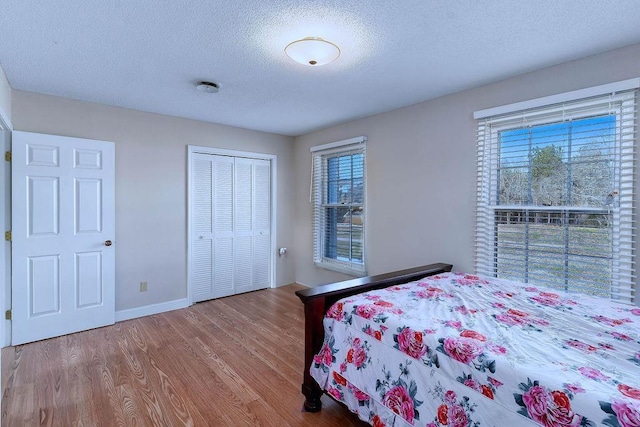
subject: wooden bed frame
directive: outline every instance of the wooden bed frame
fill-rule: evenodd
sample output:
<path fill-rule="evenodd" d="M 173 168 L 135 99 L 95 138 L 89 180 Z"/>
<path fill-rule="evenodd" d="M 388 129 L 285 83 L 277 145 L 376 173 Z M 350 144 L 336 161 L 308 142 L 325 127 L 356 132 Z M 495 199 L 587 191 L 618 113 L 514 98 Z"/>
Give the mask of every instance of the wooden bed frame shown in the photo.
<path fill-rule="evenodd" d="M 370 276 L 296 291 L 296 294 L 304 304 L 305 316 L 305 339 L 304 376 L 302 391 L 305 397 L 304 407 L 307 412 L 318 412 L 321 408 L 321 398 L 323 391 L 311 376 L 309 370 L 315 354 L 321 349 L 324 339 L 324 331 L 323 320 L 327 311 L 334 303 L 343 298 L 368 291 L 415 281 L 427 276 L 439 274 L 451 271 L 452 264 L 436 263 L 374 276 Z"/>

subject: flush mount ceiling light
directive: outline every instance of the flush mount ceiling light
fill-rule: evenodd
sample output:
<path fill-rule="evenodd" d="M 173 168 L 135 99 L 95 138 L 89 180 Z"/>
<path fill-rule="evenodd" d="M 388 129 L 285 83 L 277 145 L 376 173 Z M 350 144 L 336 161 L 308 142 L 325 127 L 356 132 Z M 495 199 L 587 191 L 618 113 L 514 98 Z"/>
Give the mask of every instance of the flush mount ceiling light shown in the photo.
<path fill-rule="evenodd" d="M 217 93 L 219 90 L 219 86 L 217 83 L 205 81 L 201 81 L 196 84 L 196 87 L 199 91 L 207 93 Z"/>
<path fill-rule="evenodd" d="M 313 37 L 307 37 L 300 40 L 294 41 L 285 47 L 285 53 L 293 60 L 301 64 L 311 66 L 319 66 L 327 64 L 333 61 L 339 57 L 340 53 L 338 46 L 321 38 Z"/>

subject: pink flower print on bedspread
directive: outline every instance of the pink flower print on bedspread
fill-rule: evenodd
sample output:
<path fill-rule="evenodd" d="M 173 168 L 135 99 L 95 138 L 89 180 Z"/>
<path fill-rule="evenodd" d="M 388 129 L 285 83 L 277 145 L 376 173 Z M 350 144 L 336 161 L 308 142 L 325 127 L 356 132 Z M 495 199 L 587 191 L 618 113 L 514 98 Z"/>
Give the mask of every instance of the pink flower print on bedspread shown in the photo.
<path fill-rule="evenodd" d="M 447 293 L 442 289 L 438 287 L 433 286 L 427 283 L 418 283 L 418 285 L 421 289 L 416 290 L 410 293 L 410 297 L 417 299 L 427 299 L 437 301 L 441 301 L 441 298 L 452 298 L 454 295 Z"/>
<path fill-rule="evenodd" d="M 388 309 L 383 305 L 374 304 L 365 304 L 355 305 L 352 311 L 352 314 L 360 317 L 367 320 L 370 320 L 377 323 L 384 323 L 388 319 L 388 315 L 384 312 Z M 394 307 L 388 310 L 395 313 L 397 311 Z"/>
<path fill-rule="evenodd" d="M 373 427 L 386 427 L 385 423 L 383 421 L 380 417 L 379 415 L 374 415 L 370 422 Z"/>
<path fill-rule="evenodd" d="M 574 306 L 578 304 L 577 302 L 571 299 L 562 299 L 560 295 L 556 293 L 552 292 L 539 291 L 537 288 L 527 287 L 526 286 L 525 291 L 530 292 L 534 292 L 538 294 L 533 296 L 528 297 L 529 300 L 539 305 L 550 307 L 554 307 L 564 311 L 565 310 L 572 310 L 573 308 L 569 306 Z"/>
<path fill-rule="evenodd" d="M 479 392 L 488 398 L 493 400 L 497 390 L 496 382 L 492 381 L 491 377 L 487 377 L 488 382 L 486 384 L 482 384 L 477 380 L 470 374 L 463 373 L 462 375 L 457 377 L 457 381 L 461 383 L 470 388 Z M 498 382 L 497 383 L 498 384 L 502 385 L 502 383 Z"/>
<path fill-rule="evenodd" d="M 470 330 L 466 329 L 468 330 L 463 330 L 460 334 L 461 337 L 470 338 L 475 339 L 482 342 L 486 342 L 488 340 L 487 339 L 484 335 L 477 332 L 473 330 Z"/>
<path fill-rule="evenodd" d="M 344 312 L 344 303 L 340 302 L 339 302 L 332 305 L 327 312 L 326 317 L 335 319 L 339 321 L 342 321 L 344 317 L 345 313 Z"/>
<path fill-rule="evenodd" d="M 593 380 L 600 381 L 605 381 L 609 379 L 610 379 L 610 377 L 604 374 L 599 370 L 594 368 L 588 367 L 582 367 L 578 368 L 578 370 L 582 375 Z"/>
<path fill-rule="evenodd" d="M 355 314 L 365 319 L 371 319 L 382 311 L 380 308 L 372 304 L 363 304 L 355 306 L 354 311 L 355 309 Z"/>
<path fill-rule="evenodd" d="M 617 388 L 620 393 L 627 397 L 628 397 L 635 400 L 640 400 L 640 389 L 624 384 L 618 384 Z"/>
<path fill-rule="evenodd" d="M 443 349 L 445 353 L 454 359 L 459 361 L 465 364 L 469 364 L 473 359 L 482 354 L 482 347 L 478 344 L 477 340 L 462 338 L 446 337 L 448 338 L 441 339 Z"/>
<path fill-rule="evenodd" d="M 566 345 L 573 348 L 577 349 L 585 353 L 591 353 L 596 351 L 600 348 L 594 346 L 575 339 L 571 339 L 566 341 Z"/>
<path fill-rule="evenodd" d="M 552 391 L 541 385 L 536 381 L 532 382 L 529 378 L 526 383 L 521 383 L 519 386 L 523 393 L 514 395 L 517 404 L 523 408 L 519 412 L 546 427 L 578 427 L 584 422 L 583 417 L 573 411 L 570 396 L 563 391 L 557 390 Z"/>
<path fill-rule="evenodd" d="M 633 322 L 629 319 L 625 318 L 626 319 L 615 319 L 611 318 L 601 315 L 596 315 L 598 316 L 593 316 L 590 318 L 598 322 L 609 326 L 614 327 L 620 326 L 626 323 L 631 323 Z"/>
<path fill-rule="evenodd" d="M 335 347 L 335 339 L 332 335 L 328 341 L 324 342 L 319 353 L 314 356 L 313 360 L 315 368 L 322 367 L 324 372 L 328 372 L 328 370 L 336 360 L 335 354 L 339 351 Z"/>
<path fill-rule="evenodd" d="M 579 426 L 581 417 L 571 410 L 571 405 L 567 395 L 559 391 L 554 391 L 550 393 L 544 388 L 537 386 L 530 389 L 523 396 L 523 400 L 532 419 L 543 425 L 551 427 L 554 426 Z"/>
<path fill-rule="evenodd" d="M 366 365 L 369 360 L 368 352 L 369 350 L 369 346 L 367 342 L 362 343 L 361 338 L 354 338 L 351 346 L 347 352 L 346 357 L 346 362 L 355 366 L 358 370 L 366 368 Z"/>
<path fill-rule="evenodd" d="M 395 347 L 412 357 L 419 360 L 426 354 L 428 349 L 426 345 L 423 341 L 423 336 L 422 332 L 413 330 L 407 327 L 399 328 L 398 335 L 394 335 L 394 340 L 396 343 Z"/>
<path fill-rule="evenodd" d="M 443 404 L 438 408 L 438 412 L 437 417 L 439 423 L 443 425 L 447 425 L 453 427 L 467 427 L 469 423 L 468 418 L 464 409 L 461 405 L 454 405 L 448 406 Z"/>
<path fill-rule="evenodd" d="M 384 334 L 388 328 L 382 324 L 378 330 L 373 329 L 368 323 L 363 329 L 363 332 L 375 338 L 376 340 L 381 341 L 383 337 Z"/>
<path fill-rule="evenodd" d="M 480 422 L 474 422 L 472 416 L 476 409 L 477 404 L 471 403 L 470 399 L 466 396 L 458 399 L 456 393 L 452 390 L 448 390 L 444 393 L 444 389 L 439 383 L 429 390 L 429 394 L 433 395 L 435 400 L 443 402 L 437 408 L 433 422 L 427 423 L 426 427 L 439 427 L 443 426 L 452 427 L 460 427 L 479 426 Z"/>
<path fill-rule="evenodd" d="M 460 286 L 473 286 L 485 284 L 488 284 L 488 281 L 479 279 L 479 277 L 474 275 L 465 274 L 464 276 L 460 277 L 456 277 L 452 279 L 452 282 L 455 283 Z"/>
<path fill-rule="evenodd" d="M 497 291 L 494 291 L 493 294 L 496 297 L 505 299 L 509 299 L 513 298 L 514 294 L 514 293 L 509 292 L 505 292 L 501 290 Z"/>
<path fill-rule="evenodd" d="M 350 313 L 345 314 L 345 320 L 342 322 L 352 325 L 355 317 L 358 317 L 365 320 L 364 325 L 362 330 L 368 334 L 374 336 L 375 331 L 374 322 L 381 325 L 386 322 L 389 316 L 385 311 L 388 309 L 392 311 L 396 310 L 395 307 L 387 307 L 387 303 L 383 301 L 381 305 L 377 301 L 371 304 L 369 303 L 354 305 Z M 377 339 L 381 340 L 383 332 L 382 328 L 376 335 Z"/>
<path fill-rule="evenodd" d="M 347 381 L 347 379 L 337 372 L 333 371 L 333 381 L 327 390 L 330 395 L 344 403 L 345 401 L 345 388 L 353 396 L 357 399 L 359 405 L 362 406 L 370 400 L 370 396 L 359 389 Z"/>
<path fill-rule="evenodd" d="M 610 415 L 602 421 L 602 425 L 618 427 L 640 427 L 640 403 L 614 399 L 611 403 L 600 401 L 600 406 L 603 411 Z"/>
<path fill-rule="evenodd" d="M 386 312 L 398 315 L 402 315 L 403 314 L 403 310 L 397 307 L 392 303 L 384 300 L 379 300 L 374 302 L 374 305 L 380 308 L 380 313 L 384 313 Z"/>
<path fill-rule="evenodd" d="M 370 396 L 353 385 L 349 383 L 347 387 L 352 393 L 356 399 L 360 402 L 364 402 L 370 400 Z"/>
<path fill-rule="evenodd" d="M 529 314 L 516 310 L 510 309 L 505 312 L 494 315 L 494 318 L 504 324 L 510 326 L 514 326 L 518 325 L 525 326 L 530 324 L 528 318 Z"/>
<path fill-rule="evenodd" d="M 381 307 L 390 308 L 388 307 L 393 307 L 394 305 L 393 303 L 383 300 L 379 299 L 374 302 L 374 305 Z"/>
<path fill-rule="evenodd" d="M 437 354 L 424 343 L 423 338 L 423 332 L 414 330 L 408 327 L 399 327 L 397 330 L 398 334 L 394 334 L 395 348 L 415 359 L 420 360 L 426 365 L 439 367 L 439 364 Z"/>
<path fill-rule="evenodd" d="M 495 314 L 493 316 L 496 320 L 504 325 L 511 327 L 514 326 L 519 326 L 532 328 L 537 331 L 542 332 L 540 328 L 549 326 L 549 322 L 547 320 L 535 317 L 526 312 L 519 310 L 510 308 L 501 313 Z M 494 307 L 499 308 L 507 308 L 503 306 L 499 307 L 494 304 Z"/>
<path fill-rule="evenodd" d="M 482 342 L 476 339 L 461 337 L 448 337 L 438 339 L 441 345 L 437 347 L 437 350 L 454 359 L 466 365 L 472 366 L 483 373 L 488 369 L 491 373 L 495 373 L 496 364 L 495 360 L 488 359 L 484 352 L 484 346 Z"/>
<path fill-rule="evenodd" d="M 327 389 L 327 393 L 335 399 L 341 402 L 344 402 L 344 395 L 342 391 L 335 387 L 331 386 Z"/>
<path fill-rule="evenodd" d="M 459 329 L 462 327 L 462 322 L 457 320 L 448 320 L 444 321 L 444 323 L 445 326 L 453 328 L 458 330 Z"/>
<path fill-rule="evenodd" d="M 545 306 L 550 306 L 554 307 L 561 306 L 563 303 L 558 294 L 554 293 L 546 292 L 541 292 L 536 296 L 530 297 L 531 300 Z"/>
<path fill-rule="evenodd" d="M 388 368 L 383 366 L 382 375 L 376 381 L 375 389 L 379 394 L 380 400 L 382 404 L 401 417 L 411 425 L 420 420 L 420 414 L 418 407 L 422 405 L 423 401 L 417 399 L 418 389 L 416 382 L 411 376 L 411 360 L 407 360 L 398 365 L 399 376 L 394 381 L 394 376 L 395 368 Z"/>
<path fill-rule="evenodd" d="M 383 404 L 410 423 L 413 424 L 415 413 L 414 402 L 406 388 L 401 385 L 397 385 L 389 390 L 383 397 Z"/>
<path fill-rule="evenodd" d="M 474 309 L 469 309 L 464 305 L 460 305 L 462 306 L 457 306 L 450 309 L 451 312 L 457 312 L 461 314 L 466 316 L 476 314 L 478 310 Z"/>
<path fill-rule="evenodd" d="M 625 334 L 617 332 L 618 331 L 613 331 L 610 333 L 613 338 L 614 338 L 621 341 L 634 341 L 634 338 L 631 337 Z"/>

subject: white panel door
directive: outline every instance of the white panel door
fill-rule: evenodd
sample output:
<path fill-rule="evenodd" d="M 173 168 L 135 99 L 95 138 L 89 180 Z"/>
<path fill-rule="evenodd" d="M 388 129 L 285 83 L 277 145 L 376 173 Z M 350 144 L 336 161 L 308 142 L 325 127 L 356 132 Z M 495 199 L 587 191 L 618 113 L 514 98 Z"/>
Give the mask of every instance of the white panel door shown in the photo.
<path fill-rule="evenodd" d="M 114 144 L 110 142 L 22 132 L 12 132 L 12 344 L 15 345 L 112 324 L 115 319 L 115 250 L 111 243 L 115 236 L 114 161 Z"/>
<path fill-rule="evenodd" d="M 191 159 L 191 203 L 190 207 L 191 225 L 191 257 L 190 261 L 192 298 L 194 302 L 270 287 L 271 271 L 271 161 L 229 156 L 193 153 Z"/>

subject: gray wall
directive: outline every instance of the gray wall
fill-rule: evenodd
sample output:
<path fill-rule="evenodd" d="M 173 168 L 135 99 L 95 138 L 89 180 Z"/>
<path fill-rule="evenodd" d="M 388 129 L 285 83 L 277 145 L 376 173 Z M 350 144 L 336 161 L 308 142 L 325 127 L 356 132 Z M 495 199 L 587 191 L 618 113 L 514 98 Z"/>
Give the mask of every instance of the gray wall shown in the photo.
<path fill-rule="evenodd" d="M 12 91 L 12 117 L 15 130 L 115 141 L 116 152 L 116 311 L 187 298 L 187 183 L 187 144 L 277 155 L 277 246 L 293 246 L 293 202 L 290 196 L 293 191 L 293 138 L 289 137 L 160 115 L 20 91 Z M 277 286 L 294 282 L 294 264 L 290 257 L 277 258 Z M 148 292 L 139 292 L 139 281 L 148 281 Z"/>
<path fill-rule="evenodd" d="M 11 88 L 5 75 L 4 71 L 0 65 L 0 116 L 2 116 L 5 121 L 11 121 Z"/>
<path fill-rule="evenodd" d="M 368 273 L 375 274 L 432 262 L 450 262 L 456 270 L 474 271 L 474 222 L 476 171 L 476 124 L 473 118 L 473 111 L 632 78 L 640 77 L 640 45 L 633 45 L 462 92 L 297 137 L 295 142 L 294 157 L 296 189 L 295 206 L 296 215 L 295 226 L 296 282 L 315 285 L 349 278 L 314 266 L 312 259 L 311 207 L 308 202 L 311 157 L 309 150 L 311 146 L 363 135 L 368 136 L 367 155 L 367 168 L 366 254 Z"/>

